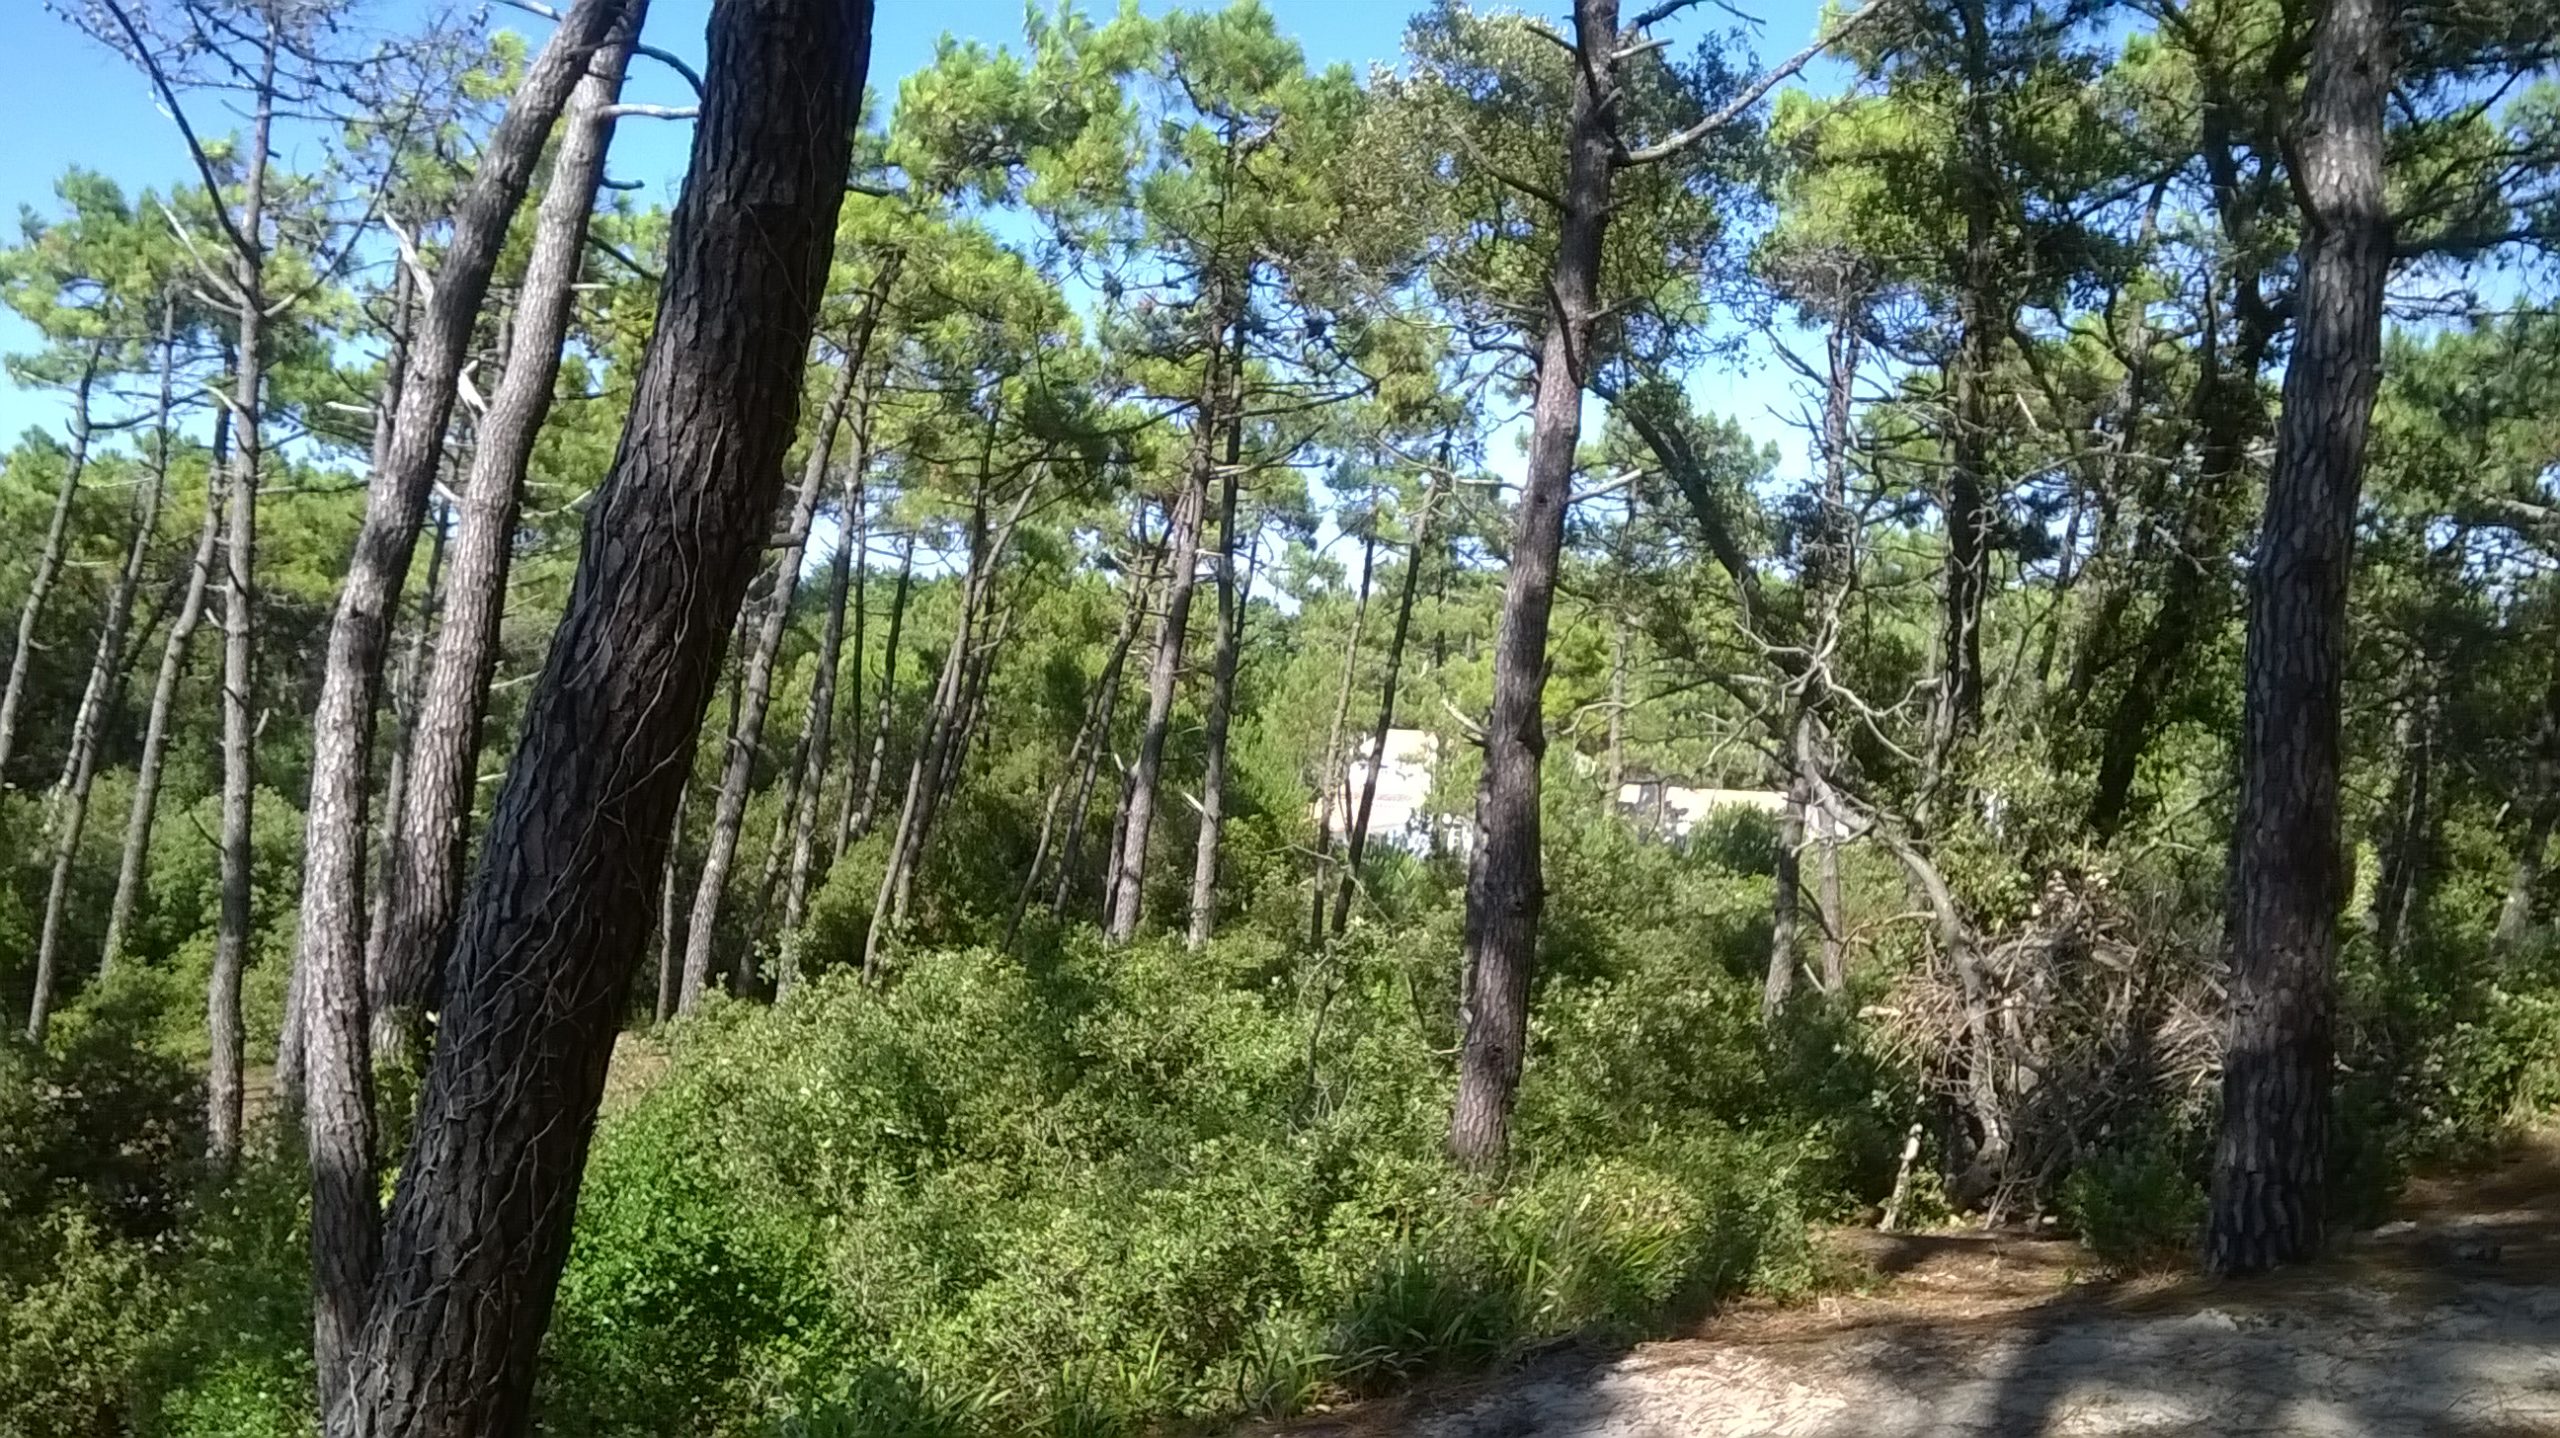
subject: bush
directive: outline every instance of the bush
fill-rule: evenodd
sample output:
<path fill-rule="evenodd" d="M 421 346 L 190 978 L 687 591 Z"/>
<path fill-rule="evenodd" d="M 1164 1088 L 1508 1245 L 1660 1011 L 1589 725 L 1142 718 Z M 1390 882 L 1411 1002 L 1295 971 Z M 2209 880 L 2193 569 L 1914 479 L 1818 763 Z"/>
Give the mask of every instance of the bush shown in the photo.
<path fill-rule="evenodd" d="M 2207 1198 L 2200 1178 L 2201 1144 L 2156 1131 L 2099 1151 L 2076 1165 L 2064 1180 L 2059 1197 L 2060 1214 L 2083 1243 L 2106 1264 L 2123 1272 L 2175 1265 L 2191 1256 L 2198 1241 Z"/>

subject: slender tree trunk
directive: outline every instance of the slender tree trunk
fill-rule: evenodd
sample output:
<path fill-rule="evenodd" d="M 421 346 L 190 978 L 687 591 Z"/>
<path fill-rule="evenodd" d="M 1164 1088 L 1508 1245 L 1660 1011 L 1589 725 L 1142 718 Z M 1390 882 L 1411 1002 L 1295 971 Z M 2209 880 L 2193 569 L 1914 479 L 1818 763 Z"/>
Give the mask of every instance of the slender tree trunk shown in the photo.
<path fill-rule="evenodd" d="M 35 649 L 35 633 L 65 559 L 74 504 L 93 444 L 92 395 L 103 348 L 102 341 L 87 355 L 82 373 L 73 388 L 69 451 L 51 515 L 20 610 L 11 662 L 4 688 L 0 688 L 0 788 L 5 788 L 5 769 L 14 751 L 17 721 Z"/>
<path fill-rule="evenodd" d="M 973 667 L 982 685 L 985 669 L 977 667 L 980 628 L 993 603 L 996 573 L 1036 485 L 1026 484 L 999 528 L 988 532 L 983 475 L 971 527 L 970 558 L 963 580 L 957 627 L 926 716 L 865 941 L 863 969 L 867 977 L 880 975 L 885 938 L 904 926 L 943 794 L 956 782 L 957 762 L 967 744 Z M 1004 635 L 1001 626 L 983 658 L 990 666 Z"/>
<path fill-rule="evenodd" d="M 854 559 L 868 542 L 864 522 L 864 477 L 869 457 L 870 409 L 867 395 L 858 408 L 854 430 L 856 454 L 845 479 L 842 529 L 830 564 L 827 611 L 812 689 L 802 731 L 803 772 L 791 806 L 790 865 L 785 883 L 780 950 L 776 970 L 777 998 L 788 994 L 799 982 L 799 954 L 816 854 L 817 813 L 832 747 L 832 728 Z"/>
<path fill-rule="evenodd" d="M 2409 699 L 2396 726 L 2401 760 L 2394 782 L 2380 858 L 2381 862 L 2369 920 L 2379 953 L 2387 964 L 2398 957 L 2424 889 L 2434 829 L 2433 775 L 2437 701 L 2433 684 L 2422 678 L 2423 690 Z"/>
<path fill-rule="evenodd" d="M 1188 917 L 1187 946 L 1197 952 L 1213 935 L 1216 920 L 1218 857 L 1224 826 L 1228 743 L 1246 612 L 1250 599 L 1254 545 L 1248 544 L 1242 575 L 1237 574 L 1236 528 L 1241 464 L 1241 419 L 1227 425 L 1226 461 L 1221 482 L 1220 535 L 1217 560 L 1218 636 L 1213 662 L 1212 689 L 1204 726 L 1204 765 Z"/>
<path fill-rule="evenodd" d="M 1148 708 L 1128 795 L 1127 816 L 1113 861 L 1105 937 L 1112 944 L 1126 943 L 1134 937 L 1144 910 L 1145 872 L 1165 748 L 1170 729 L 1197 578 L 1198 553 L 1220 425 L 1216 411 L 1224 390 L 1224 342 L 1230 325 L 1226 308 L 1231 301 L 1214 278 L 1203 293 L 1205 361 L 1190 461 L 1172 521 L 1165 607 L 1149 669 Z"/>
<path fill-rule="evenodd" d="M 1801 891 L 1801 855 L 1805 842 L 1806 784 L 1800 776 L 1790 778 L 1779 828 L 1773 883 L 1772 932 L 1760 1012 L 1764 1025 L 1775 1025 L 1793 994 L 1797 967 L 1796 953 Z"/>
<path fill-rule="evenodd" d="M 1988 494 L 1993 367 L 2009 326 L 2009 315 L 1998 295 L 2000 280 L 1996 236 L 2001 202 L 1995 170 L 1991 107 L 1995 101 L 1990 55 L 1991 36 L 1983 0 L 1962 0 L 1958 7 L 1964 53 L 1963 278 L 1959 301 L 1960 349 L 1953 366 L 1950 456 L 1943 502 L 1947 548 L 1939 645 L 1939 677 L 1933 703 L 1929 785 L 1934 792 L 1946 779 L 1958 748 L 1979 723 L 1983 689 L 1981 646 L 1982 609 L 1988 589 L 1992 528 L 1997 516 Z"/>
<path fill-rule="evenodd" d="M 86 824 L 89 800 L 113 681 L 119 667 L 134 598 L 155 532 L 169 468 L 170 418 L 173 407 L 174 302 L 164 301 L 159 347 L 161 359 L 154 446 L 146 480 L 135 504 L 132 533 L 124 559 L 109 593 L 99 629 L 92 666 L 73 724 L 69 752 L 53 815 L 56 847 L 39 939 L 28 1029 L 29 1042 L 41 1044 L 46 1037 L 73 868 Z"/>
<path fill-rule="evenodd" d="M 670 826 L 670 835 L 658 895 L 656 949 L 656 995 L 652 1021 L 663 1025 L 675 1015 L 680 991 L 682 953 L 677 904 L 685 803 L 690 787 L 680 791 Z"/>
<path fill-rule="evenodd" d="M 1373 579 L 1376 535 L 1374 520 L 1363 536 L 1361 573 L 1319 774 L 1314 869 L 1310 883 L 1308 941 L 1311 948 L 1321 946 L 1325 929 L 1326 903 L 1330 892 L 1332 839 L 1339 802 L 1347 801 L 1350 755 L 1346 750 L 1349 709 Z M 1383 762 L 1383 755 L 1371 755 L 1372 768 Z"/>
<path fill-rule="evenodd" d="M 610 108 L 618 100 L 630 46 L 643 20 L 647 0 L 624 0 L 625 8 L 604 38 L 570 98 L 548 184 L 537 208 L 533 244 L 519 289 L 502 375 L 477 426 L 476 442 L 462 488 L 448 587 L 434 658 L 414 724 L 411 813 L 389 832 L 381 867 L 386 879 L 368 945 L 367 982 L 375 1045 L 395 1050 L 422 1036 L 421 1015 L 433 1005 L 467 858 L 490 686 L 495 669 L 530 454 L 552 403 L 589 223 L 616 124 Z"/>
<path fill-rule="evenodd" d="M 1349 826 L 1343 870 L 1334 897 L 1331 926 L 1335 935 L 1344 932 L 1367 844 L 1376 793 L 1395 716 L 1400 674 L 1418 588 L 1419 574 L 1431 542 L 1431 523 L 1439 496 L 1436 478 L 1423 500 L 1412 541 L 1384 663 L 1380 700 L 1370 737 L 1370 760 Z M 1614 805 L 1618 781 L 1613 775 L 1611 793 Z"/>
<path fill-rule="evenodd" d="M 793 429 L 812 320 L 824 288 L 868 53 L 871 8 L 861 0 L 719 0 L 710 19 L 705 91 L 690 172 L 675 212 L 659 311 L 618 456 L 589 513 L 577 575 L 523 728 L 458 933 L 441 1024 L 349 1387 L 326 1416 L 328 1438 L 512 1438 L 527 1428 L 539 1345 L 567 1252 L 579 1181 L 628 985 L 649 936 L 650 902 L 726 633 L 764 546 Z"/>
<path fill-rule="evenodd" d="M 2383 122 L 2393 65 L 2390 0 L 2328 0 L 2317 23 L 2301 113 L 2299 182 L 2308 201 L 2296 335 L 2287 366 L 2282 413 L 2251 590 L 2240 794 L 2232 850 L 2230 1033 L 2224 1057 L 2222 1122 L 2206 1245 L 2207 1265 L 2222 1275 L 2252 1272 L 2312 1255 L 2322 1242 L 2331 1082 L 2333 973 L 2342 882 L 2339 842 L 2340 698 L 2348 576 L 2368 426 L 2378 380 L 2383 293 L 2390 263 L 2391 225 L 2384 189 Z"/>
<path fill-rule="evenodd" d="M 912 584 L 912 566 L 916 537 L 910 533 L 901 544 L 900 567 L 894 587 L 884 646 L 883 669 L 869 755 L 857 805 L 849 805 L 839 825 L 837 853 L 869 834 L 876 820 L 895 715 L 895 694 L 903 621 Z"/>
<path fill-rule="evenodd" d="M 775 664 L 788 627 L 806 542 L 831 460 L 836 434 L 845 416 L 877 315 L 877 301 L 867 306 L 825 402 L 794 500 L 786 544 L 774 564 L 773 592 L 747 657 L 735 727 L 727 746 L 709 839 L 689 921 L 679 1010 L 689 1014 L 700 1004 L 709 980 L 718 919 L 752 783 L 755 758 L 760 748 Z"/>
<path fill-rule="evenodd" d="M 1462 1166 L 1483 1172 L 1501 1164 L 1524 1057 L 1528 1003 L 1543 905 L 1540 804 L 1547 641 L 1587 371 L 1611 181 L 1618 28 L 1617 0 L 1576 0 L 1577 48 L 1558 239 L 1549 279 L 1526 470 L 1496 635 L 1494 680 L 1466 901 L 1459 1079 L 1450 1132 L 1451 1154 Z"/>
<path fill-rule="evenodd" d="M 1043 876 L 1060 807 L 1073 794 L 1069 826 L 1061 856 L 1053 914 L 1062 911 L 1064 893 L 1070 881 L 1085 809 L 1089 804 L 1102 753 L 1106 749 L 1126 661 L 1146 609 L 1147 580 L 1133 576 L 1122 617 L 1082 717 L 1060 778 L 1050 793 L 1032 857 L 1007 926 L 1004 947 L 1010 951 Z"/>
<path fill-rule="evenodd" d="M 1827 810 L 1816 847 L 1818 868 L 1817 885 L 1818 912 L 1822 926 L 1821 953 L 1823 985 L 1827 993 L 1837 995 L 1845 992 L 1847 981 L 1846 917 L 1843 904 L 1839 845 Z"/>
<path fill-rule="evenodd" d="M 427 570 L 408 640 L 391 683 L 388 702 L 397 725 L 386 761 L 378 845 L 382 858 L 375 866 L 369 911 L 372 925 L 367 948 L 368 976 L 377 968 L 401 850 L 408 844 L 407 827 L 417 806 L 413 801 L 411 776 L 414 757 L 419 747 L 420 711 L 426 698 L 432 647 L 431 638 L 445 593 L 445 561 L 450 550 L 451 514 L 432 511 Z M 385 1032 L 389 1012 L 377 992 L 370 1008 L 377 1059 L 396 1048 L 403 1040 L 397 1032 Z M 294 1027 L 288 1023 L 285 1038 L 291 1041 Z"/>
<path fill-rule="evenodd" d="M 213 444 L 197 537 L 183 596 L 166 638 L 153 689 L 99 965 L 101 978 L 124 956 L 134 910 L 139 900 L 149 851 L 177 689 L 183 679 L 190 645 L 203 617 L 222 528 L 224 477 L 229 465 L 231 423 L 227 410 L 216 414 Z"/>
<path fill-rule="evenodd" d="M 227 487 L 224 590 L 223 775 L 219 825 L 220 897 L 215 950 L 208 983 L 207 1149 L 217 1167 L 227 1168 L 239 1153 L 245 1052 L 239 1001 L 252 927 L 252 826 L 255 779 L 255 554 L 256 508 L 261 476 L 265 303 L 262 234 L 280 36 L 271 17 L 264 40 L 239 230 L 252 248 L 237 255 L 232 284 L 237 318 L 231 412 L 233 447 Z"/>

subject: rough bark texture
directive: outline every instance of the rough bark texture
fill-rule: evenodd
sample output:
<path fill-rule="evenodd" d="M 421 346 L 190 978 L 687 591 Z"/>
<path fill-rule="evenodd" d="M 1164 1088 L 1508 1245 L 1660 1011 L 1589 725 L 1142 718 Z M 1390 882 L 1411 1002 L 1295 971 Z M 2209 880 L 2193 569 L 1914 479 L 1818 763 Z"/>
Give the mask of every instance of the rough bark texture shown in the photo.
<path fill-rule="evenodd" d="M 255 720 L 250 707 L 255 684 L 254 569 L 257 500 L 261 474 L 265 299 L 262 253 L 253 249 L 236 255 L 232 280 L 236 319 L 233 391 L 230 397 L 233 445 L 226 485 L 222 760 L 223 774 L 219 828 L 220 894 L 215 951 L 208 983 L 207 1151 L 218 1165 L 227 1165 L 239 1153 L 244 1055 L 239 996 L 251 929 L 252 865 L 251 831 L 255 784 Z M 275 101 L 278 37 L 271 23 L 263 47 L 239 230 L 254 245 L 261 243 Z"/>
<path fill-rule="evenodd" d="M 312 1169 L 316 1373 L 324 1410 L 339 1407 L 380 1240 L 365 962 L 364 890 L 367 780 L 385 650 L 456 398 L 457 378 L 501 248 L 559 112 L 623 7 L 625 0 L 577 0 L 523 77 L 457 201 L 447 245 L 408 348 L 388 445 L 367 489 L 365 511 L 333 616 L 320 694 L 315 708 L 295 983 L 301 995 L 300 1031 L 307 1062 L 304 1122 Z"/>
<path fill-rule="evenodd" d="M 394 1040 L 432 1006 L 464 874 L 490 683 L 493 678 L 527 465 L 553 398 L 587 229 L 616 123 L 609 109 L 618 99 L 630 46 L 643 20 L 646 0 L 625 0 L 626 9 L 594 56 L 570 101 L 519 290 L 503 373 L 477 426 L 476 442 L 462 487 L 438 640 L 416 719 L 409 766 L 410 812 L 388 835 L 382 862 L 384 892 L 368 947 L 367 982 L 377 1041 Z"/>
<path fill-rule="evenodd" d="M 387 1227 L 383 1258 L 346 1395 L 326 1416 L 331 1438 L 508 1438 L 526 1428 L 536 1356 L 567 1249 L 577 1189 L 627 986 L 645 945 L 668 836 L 726 633 L 762 552 L 795 419 L 811 324 L 825 283 L 870 41 L 866 0 L 719 0 L 710 21 L 705 93 L 689 173 L 673 219 L 659 314 L 616 462 L 591 511 L 566 611 L 534 693 L 458 933 L 441 1031 Z"/>
<path fill-rule="evenodd" d="M 122 958 L 133 914 L 142 888 L 178 686 L 182 681 L 193 636 L 202 623 L 222 529 L 223 475 L 228 468 L 231 426 L 227 411 L 216 416 L 212 454 L 196 541 L 181 602 L 164 642 L 145 725 L 144 737 L 99 962 L 102 977 Z"/>
<path fill-rule="evenodd" d="M 1509 567 L 1495 641 L 1494 681 L 1467 889 L 1459 1078 L 1450 1131 L 1451 1154 L 1465 1167 L 1484 1171 L 1501 1163 L 1524 1057 L 1528 1001 L 1543 903 L 1540 804 L 1546 647 L 1580 418 L 1609 200 L 1618 0 L 1577 0 L 1575 45 L 1581 57 L 1572 94 L 1558 243 L 1549 278 L 1524 484 L 1515 514 Z"/>
<path fill-rule="evenodd" d="M 172 364 L 174 305 L 164 302 L 160 342 L 161 364 L 154 446 L 147 477 L 136 499 L 131 538 L 102 613 L 90 671 L 75 717 L 55 814 L 55 851 L 40 932 L 27 1033 L 31 1043 L 43 1043 L 53 1000 L 71 876 L 85 826 L 107 704 L 119 666 L 133 601 L 156 527 L 169 465 L 169 427 L 173 401 Z"/>
<path fill-rule="evenodd" d="M 2383 185 L 2383 119 L 2392 66 L 2389 0 L 2329 0 L 2317 25 L 2302 112 L 2299 182 L 2308 201 L 2298 318 L 2250 597 L 2240 795 L 2232 846 L 2230 1031 L 2224 1058 L 2222 1119 L 2206 1245 L 2208 1266 L 2222 1274 L 2249 1273 L 2308 1256 L 2320 1246 L 2331 1091 L 2333 970 L 2343 875 L 2339 850 L 2340 691 L 2352 533 L 2379 364 L 2382 303 L 2392 238 Z"/>
<path fill-rule="evenodd" d="M 1790 780 L 1780 822 L 1773 884 L 1772 931 L 1761 1005 L 1763 1024 L 1775 1024 L 1792 996 L 1797 969 L 1796 952 L 1801 896 L 1801 855 L 1805 840 L 1806 786 L 1801 777 Z"/>
<path fill-rule="evenodd" d="M 752 785 L 754 762 L 760 747 L 776 662 L 787 631 L 806 543 L 831 459 L 834 441 L 848 405 L 861 360 L 858 346 L 839 369 L 826 399 L 794 499 L 784 547 L 773 564 L 773 591 L 761 616 L 743 668 L 740 697 L 726 749 L 709 838 L 687 928 L 678 1012 L 690 1013 L 700 1004 L 709 982 L 717 924 Z"/>

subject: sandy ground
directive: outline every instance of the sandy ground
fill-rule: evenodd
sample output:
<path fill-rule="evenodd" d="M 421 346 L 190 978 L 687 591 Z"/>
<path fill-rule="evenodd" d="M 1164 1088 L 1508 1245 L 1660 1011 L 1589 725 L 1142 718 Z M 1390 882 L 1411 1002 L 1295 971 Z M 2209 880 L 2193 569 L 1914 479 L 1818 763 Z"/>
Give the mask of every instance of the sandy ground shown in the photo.
<path fill-rule="evenodd" d="M 2491 1168 L 2415 1185 L 2399 1222 L 2351 1241 L 2332 1259 L 2271 1278 L 2228 1284 L 2179 1275 L 2117 1282 L 2091 1279 L 2085 1253 L 2069 1243 L 1973 1233 L 1837 1235 L 1877 1270 L 1872 1292 L 1789 1308 L 1747 1306 L 1720 1316 L 1690 1338 L 1554 1361 L 1466 1386 L 1299 1421 L 1275 1431 L 1294 1438 L 1701 1438 L 1714 1434 L 1797 1438 L 2023 1438 L 2032 1435 L 2316 1435 L 2320 1438 L 2493 1438 L 2560 1433 L 2560 1132 L 2542 1132 Z"/>

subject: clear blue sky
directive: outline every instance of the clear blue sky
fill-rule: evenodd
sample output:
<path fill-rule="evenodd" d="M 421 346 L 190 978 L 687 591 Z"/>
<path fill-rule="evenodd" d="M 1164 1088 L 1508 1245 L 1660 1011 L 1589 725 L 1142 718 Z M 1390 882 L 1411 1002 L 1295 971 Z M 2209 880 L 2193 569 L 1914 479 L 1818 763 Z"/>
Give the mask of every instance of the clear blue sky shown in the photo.
<path fill-rule="evenodd" d="M 15 115 L 15 141 L 0 148 L 0 214 L 11 229 L 21 205 L 52 212 L 54 181 L 73 164 L 101 171 L 131 190 L 189 179 L 193 172 L 178 133 L 138 72 L 41 4 L 12 0 L 0 5 L 0 92 Z M 875 92 L 892 96 L 898 79 L 928 61 L 937 38 L 946 32 L 1000 44 L 1018 43 L 1024 11 L 1020 0 L 879 0 L 871 75 Z M 1420 0 L 1266 0 L 1284 30 L 1298 37 L 1312 64 L 1346 61 L 1356 69 L 1397 60 L 1406 19 Z M 690 127 L 662 121 L 630 121 L 617 134 L 610 172 L 670 201 L 685 165 Z M 1801 464 L 1802 442 L 1766 414 L 1771 405 L 1788 405 L 1786 378 L 1756 356 L 1744 359 L 1742 372 L 1706 378 L 1701 397 L 1786 447 L 1791 469 Z M 699 63 L 710 0 L 653 0 L 646 39 Z M 1814 0 L 1773 0 L 1750 9 L 1764 20 L 1756 45 L 1765 59 L 1792 53 L 1811 35 L 1818 14 Z M 61 409 L 51 396 L 20 391 L 0 375 L 0 444 L 30 425 L 56 423 Z M 637 61 L 628 99 L 679 105 L 691 98 L 663 66 Z M 428 11 L 416 0 L 377 0 L 357 12 L 359 26 L 396 32 Z M 0 352 L 29 348 L 33 334 L 13 316 L 0 310 Z M 526 30 L 539 41 L 542 22 L 493 4 L 491 26 Z M 189 112 L 200 130 L 222 133 L 234 123 L 199 97 Z M 1565 0 L 1531 0 L 1521 8 L 1565 15 Z M 1088 0 L 1087 12 L 1107 16 L 1113 0 Z M 1709 6 L 1699 25 L 1730 23 Z M 1169 8 L 1164 0 L 1144 0 L 1149 11 Z"/>

